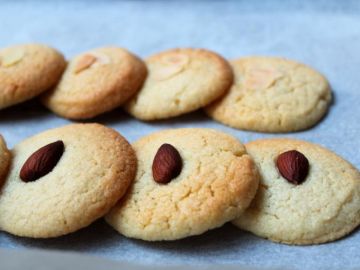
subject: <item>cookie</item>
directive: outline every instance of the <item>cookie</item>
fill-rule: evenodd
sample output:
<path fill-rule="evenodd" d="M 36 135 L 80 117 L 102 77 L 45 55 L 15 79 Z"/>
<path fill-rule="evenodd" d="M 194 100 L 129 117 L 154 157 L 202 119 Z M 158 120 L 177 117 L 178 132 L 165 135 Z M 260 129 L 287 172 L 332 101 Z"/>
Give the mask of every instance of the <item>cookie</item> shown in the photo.
<path fill-rule="evenodd" d="M 213 103 L 205 109 L 208 115 L 217 121 L 235 128 L 263 132 L 291 132 L 309 128 L 317 123 L 326 113 L 331 101 L 331 93 L 329 85 L 326 79 L 316 71 L 302 64 L 293 61 L 280 58 L 270 57 L 250 57 L 236 60 L 231 63 L 235 74 L 235 81 L 229 92 L 222 98 Z"/>
<path fill-rule="evenodd" d="M 149 75 L 142 88 L 125 106 L 125 110 L 135 117 L 142 120 L 150 120 L 163 119 L 181 115 L 198 109 L 209 104 L 216 99 L 225 94 L 232 84 L 233 78 L 232 69 L 225 59 L 213 52 L 202 49 L 173 49 L 149 57 L 146 61 L 149 71 Z"/>
<path fill-rule="evenodd" d="M 84 119 L 91 118 L 120 106 L 138 91 L 146 77 L 147 73 L 145 64 L 136 56 L 124 49 L 113 47 L 104 47 L 85 52 L 71 60 L 59 84 L 52 90 L 44 94 L 42 98 L 43 104 L 55 113 L 63 117 L 73 119 Z"/>
<path fill-rule="evenodd" d="M 65 60 L 62 54 L 56 50 L 47 46 L 39 44 L 26 44 L 8 47 L 0 50 L 0 110 L 25 101 L 31 99 L 52 87 L 58 82 L 66 66 Z"/>
<path fill-rule="evenodd" d="M 106 217 L 107 222 L 120 233 L 126 236 L 150 241 L 173 240 L 204 233 L 208 230 L 218 227 L 238 216 L 248 207 L 256 192 L 258 184 L 258 174 L 253 161 L 246 152 L 244 146 L 235 138 L 215 130 L 190 128 L 191 129 L 177 129 L 161 131 L 142 138 L 133 144 L 138 160 L 138 168 L 134 183 L 127 194 L 110 212 Z"/>
<path fill-rule="evenodd" d="M 11 160 L 11 154 L 9 150 L 8 150 L 5 142 L 2 136 L 0 134 L 0 186 L 1 186 L 6 176 L 7 175 Z"/>
<path fill-rule="evenodd" d="M 240 228 L 247 230 L 259 236 L 278 242 L 300 245 L 317 244 L 335 240 L 342 237 L 350 232 L 360 224 L 360 172 L 350 164 L 332 152 L 320 146 L 304 141 L 289 139 L 264 139 L 252 142 L 246 145 L 247 151 L 254 159 L 259 169 L 261 176 L 258 192 L 254 200 L 242 216 L 235 220 L 234 224 Z"/>
<path fill-rule="evenodd" d="M 98 124 L 74 124 L 43 132 L 16 145 L 12 151 L 13 159 L 9 174 L 3 187 L 0 198 L 0 229 L 15 235 L 36 238 L 44 238 L 61 236 L 75 231 L 88 225 L 108 212 L 123 195 L 136 174 L 136 158 L 130 144 L 119 134 L 114 130 Z"/>

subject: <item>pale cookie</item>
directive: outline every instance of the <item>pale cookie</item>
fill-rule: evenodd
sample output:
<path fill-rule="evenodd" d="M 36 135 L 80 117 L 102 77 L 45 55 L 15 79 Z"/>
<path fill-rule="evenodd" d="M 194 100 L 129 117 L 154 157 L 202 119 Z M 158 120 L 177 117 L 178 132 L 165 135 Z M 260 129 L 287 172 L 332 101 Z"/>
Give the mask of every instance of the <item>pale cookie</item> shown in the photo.
<path fill-rule="evenodd" d="M 173 240 L 204 233 L 208 230 L 218 227 L 238 216 L 248 207 L 256 192 L 258 184 L 258 174 L 254 162 L 246 152 L 244 146 L 236 139 L 228 135 L 214 130 L 192 128 L 194 129 L 178 129 L 161 131 L 145 137 L 133 144 L 138 160 L 138 169 L 134 184 L 127 194 L 111 211 L 106 217 L 107 222 L 119 232 L 126 236 L 150 241 L 167 240 Z M 172 171 L 166 170 L 172 167 Z"/>
<path fill-rule="evenodd" d="M 140 59 L 126 50 L 121 48 L 111 47 L 105 47 L 92 50 L 84 53 L 71 60 L 59 84 L 52 90 L 46 93 L 42 99 L 43 103 L 51 110 L 55 113 L 63 117 L 73 119 L 82 119 L 91 118 L 120 106 L 139 90 L 145 79 L 147 74 L 146 66 Z"/>
<path fill-rule="evenodd" d="M 249 130 L 264 132 L 289 132 L 306 129 L 316 124 L 326 113 L 331 101 L 331 92 L 327 80 L 318 72 L 302 64 L 292 61 L 280 58 L 266 57 L 250 57 L 236 60 L 232 62 L 235 78 L 235 82 L 231 88 L 227 95 L 212 104 L 205 109 L 209 116 L 220 122 L 235 128 Z"/>
<path fill-rule="evenodd" d="M 152 120 L 169 118 L 187 113 L 198 109 L 209 104 L 216 99 L 225 94 L 232 84 L 233 78 L 232 69 L 225 59 L 213 52 L 202 49 L 174 49 L 151 56 L 146 61 L 149 71 L 149 75 L 144 85 L 137 95 L 126 104 L 125 108 L 130 114 L 139 119 L 144 120 Z"/>
<path fill-rule="evenodd" d="M 301 245 L 322 243 L 338 239 L 352 231 L 360 222 L 360 172 L 350 164 L 332 152 L 320 146 L 300 140 L 284 139 L 265 139 L 255 141 L 246 145 L 247 151 L 254 159 L 258 166 L 261 176 L 258 192 L 254 200 L 242 216 L 234 221 L 235 225 L 262 237 L 278 242 Z M 292 161 L 289 155 L 279 163 L 279 155 L 290 150 L 296 150 L 304 155 L 308 161 L 309 167 L 308 174 L 303 175 L 302 183 L 296 185 L 285 179 L 282 175 L 287 177 L 291 176 L 291 171 L 301 167 L 305 169 L 304 162 L 298 159 Z M 301 177 L 301 172 L 296 175 Z"/>
<path fill-rule="evenodd" d="M 58 82 L 66 66 L 65 60 L 62 54 L 54 49 L 41 44 L 27 44 L 23 45 L 17 45 L 0 50 L 0 109 L 2 109 L 28 100 L 36 96 L 52 87 Z"/>
<path fill-rule="evenodd" d="M 130 144 L 119 134 L 114 130 L 98 124 L 75 124 L 46 131 L 33 137 L 27 139 L 19 144 L 12 150 L 13 160 L 8 177 L 2 189 L 0 200 L 0 229 L 15 235 L 37 238 L 44 238 L 61 236 L 75 231 L 88 225 L 105 214 L 122 197 L 135 175 L 136 171 L 136 158 Z M 40 169 L 46 173 L 41 175 Z"/>
<path fill-rule="evenodd" d="M 0 134 L 0 188 L 3 183 L 6 176 L 8 172 L 11 160 L 11 154 L 9 150 L 8 150 L 5 142 L 2 136 Z"/>

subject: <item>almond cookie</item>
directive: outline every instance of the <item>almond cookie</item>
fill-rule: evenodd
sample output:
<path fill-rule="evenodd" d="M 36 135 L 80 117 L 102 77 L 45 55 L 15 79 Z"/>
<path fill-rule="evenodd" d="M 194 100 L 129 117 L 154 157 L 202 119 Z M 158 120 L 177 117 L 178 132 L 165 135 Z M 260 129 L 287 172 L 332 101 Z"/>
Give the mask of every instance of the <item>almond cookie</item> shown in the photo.
<path fill-rule="evenodd" d="M 71 60 L 59 84 L 51 91 L 45 93 L 42 99 L 44 105 L 57 114 L 63 117 L 73 119 L 82 119 L 91 118 L 120 106 L 138 91 L 146 77 L 147 73 L 146 66 L 139 58 L 122 48 L 110 47 L 105 47 L 92 50 L 84 53 Z"/>
<path fill-rule="evenodd" d="M 26 44 L 24 45 L 18 45 L 6 48 L 0 50 L 0 109 L 2 109 L 28 100 L 36 96 L 54 86 L 59 80 L 66 66 L 66 63 L 63 55 L 54 49 L 41 44 Z"/>
<path fill-rule="evenodd" d="M 136 158 L 131 147 L 125 139 L 114 130 L 98 124 L 74 124 L 43 132 L 20 143 L 12 150 L 13 160 L 9 174 L 3 187 L 0 199 L 0 229 L 15 235 L 36 238 L 44 238 L 61 236 L 75 231 L 88 225 L 105 214 L 122 197 L 135 175 L 136 171 Z"/>
<path fill-rule="evenodd" d="M 252 142 L 246 145 L 247 151 L 254 159 L 259 169 L 261 176 L 258 192 L 250 206 L 243 215 L 234 221 L 234 225 L 276 242 L 299 245 L 318 244 L 338 239 L 352 231 L 360 222 L 360 172 L 349 163 L 330 151 L 320 146 L 303 141 L 290 139 L 264 139 Z"/>
<path fill-rule="evenodd" d="M 8 150 L 5 142 L 2 136 L 0 134 L 0 187 L 3 183 L 4 179 L 6 176 L 7 175 L 11 160 L 11 154 L 9 150 Z"/>
<path fill-rule="evenodd" d="M 209 116 L 218 121 L 235 128 L 249 130 L 264 132 L 291 132 L 306 129 L 316 124 L 326 113 L 331 101 L 331 93 L 329 85 L 326 79 L 316 71 L 302 64 L 292 61 L 284 59 L 271 57 L 250 57 L 236 60 L 232 62 L 235 77 L 235 81 L 227 95 L 212 104 L 205 109 Z"/>
<path fill-rule="evenodd" d="M 192 128 L 194 129 L 178 129 L 161 131 L 145 137 L 133 144 L 138 160 L 138 169 L 134 183 L 127 194 L 110 212 L 106 217 L 107 222 L 119 232 L 126 236 L 150 241 L 167 240 L 173 240 L 204 233 L 208 230 L 218 227 L 238 216 L 246 209 L 255 195 L 258 184 L 258 174 L 254 162 L 246 152 L 244 146 L 236 139 L 228 135 L 214 130 Z"/>
<path fill-rule="evenodd" d="M 229 89 L 233 80 L 233 74 L 230 66 L 225 59 L 213 52 L 202 49 L 174 49 L 151 56 L 146 61 L 149 71 L 149 75 L 144 85 L 137 95 L 126 104 L 125 108 L 130 114 L 139 119 L 144 120 L 152 120 L 169 118 L 187 113 L 198 109 L 210 103 L 226 93 Z"/>

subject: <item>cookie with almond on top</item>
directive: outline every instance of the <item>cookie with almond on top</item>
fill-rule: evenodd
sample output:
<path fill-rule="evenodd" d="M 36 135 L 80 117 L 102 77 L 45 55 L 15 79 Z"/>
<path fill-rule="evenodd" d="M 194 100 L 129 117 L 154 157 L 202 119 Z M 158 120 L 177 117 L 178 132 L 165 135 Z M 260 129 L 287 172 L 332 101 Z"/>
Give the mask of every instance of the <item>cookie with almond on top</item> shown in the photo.
<path fill-rule="evenodd" d="M 138 160 L 138 167 L 136 177 L 125 197 L 119 201 L 106 217 L 106 221 L 118 232 L 128 237 L 151 241 L 174 240 L 201 234 L 207 231 L 221 226 L 227 222 L 241 215 L 248 206 L 255 195 L 258 185 L 258 173 L 254 161 L 247 153 L 244 147 L 236 138 L 215 130 L 196 128 L 185 128 L 159 131 L 144 137 L 133 144 Z"/>
<path fill-rule="evenodd" d="M 35 238 L 45 238 L 56 237 L 71 233 L 87 226 L 107 213 L 124 194 L 134 178 L 136 170 L 136 158 L 133 150 L 129 143 L 119 133 L 112 129 L 98 124 L 74 124 L 45 131 L 27 139 L 15 146 L 11 151 L 13 157 L 9 172 L 2 187 L 0 199 L 0 230 L 19 236 Z M 0 155 L 0 166 L 1 160 L 3 155 Z"/>
<path fill-rule="evenodd" d="M 245 145 L 248 152 L 254 159 L 259 169 L 261 177 L 258 191 L 251 205 L 239 218 L 232 222 L 240 228 L 251 232 L 259 236 L 278 242 L 295 245 L 306 245 L 323 243 L 339 239 L 354 230 L 360 223 L 360 172 L 348 162 L 329 150 L 321 146 L 301 140 L 276 138 L 277 139 L 264 139 L 251 142 Z"/>

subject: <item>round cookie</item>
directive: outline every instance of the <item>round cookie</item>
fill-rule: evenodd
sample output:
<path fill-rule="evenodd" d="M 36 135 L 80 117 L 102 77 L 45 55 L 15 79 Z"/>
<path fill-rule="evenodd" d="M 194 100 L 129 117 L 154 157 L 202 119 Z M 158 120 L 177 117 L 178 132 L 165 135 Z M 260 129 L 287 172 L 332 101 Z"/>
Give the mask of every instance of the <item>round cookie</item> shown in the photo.
<path fill-rule="evenodd" d="M 135 117 L 142 120 L 150 120 L 163 119 L 181 115 L 198 109 L 213 102 L 216 99 L 225 94 L 232 84 L 233 78 L 232 69 L 225 59 L 213 52 L 202 49 L 173 49 L 152 56 L 146 60 L 149 72 L 149 75 L 142 88 L 125 106 L 125 110 Z"/>
<path fill-rule="evenodd" d="M 338 239 L 352 231 L 360 222 L 360 172 L 350 164 L 332 152 L 320 146 L 303 141 L 290 139 L 264 139 L 252 142 L 246 145 L 247 152 L 254 158 L 260 172 L 261 178 L 257 194 L 250 206 L 241 217 L 235 220 L 234 224 L 240 228 L 247 230 L 259 236 L 264 237 L 276 242 L 301 245 L 322 243 Z M 281 176 L 280 172 L 276 165 L 279 155 L 289 150 L 297 150 L 307 158 L 309 163 L 309 173 L 302 184 L 296 185 L 291 183 Z"/>
<path fill-rule="evenodd" d="M 218 227 L 240 215 L 248 206 L 255 195 L 258 184 L 258 174 L 254 162 L 246 152 L 244 146 L 235 138 L 214 130 L 189 128 L 191 129 L 177 129 L 161 131 L 142 138 L 133 144 L 138 160 L 138 168 L 134 183 L 127 194 L 110 212 L 106 217 L 107 222 L 119 232 L 126 236 L 150 241 L 167 240 L 173 240 L 203 233 L 211 229 Z M 155 182 L 152 172 L 154 172 L 153 162 L 155 154 L 163 163 L 157 163 L 155 170 L 164 174 L 164 166 L 171 164 L 168 158 L 156 154 L 162 144 L 170 144 L 177 150 L 182 161 L 182 167 L 179 175 L 167 183 L 162 183 Z M 153 174 L 158 176 L 158 172 Z"/>
<path fill-rule="evenodd" d="M 63 117 L 73 119 L 82 119 L 91 118 L 120 106 L 139 90 L 145 79 L 147 74 L 146 66 L 140 59 L 125 49 L 113 47 L 104 47 L 85 52 L 71 60 L 59 84 L 52 90 L 44 94 L 42 98 L 44 105 L 57 114 Z"/>
<path fill-rule="evenodd" d="M 329 85 L 326 79 L 318 72 L 302 64 L 293 61 L 280 58 L 270 57 L 250 57 L 236 60 L 231 62 L 235 76 L 235 81 L 227 95 L 205 108 L 206 113 L 217 121 L 235 128 L 249 130 L 264 132 L 291 132 L 306 129 L 316 124 L 326 113 L 331 101 L 331 93 Z"/>
<path fill-rule="evenodd" d="M 54 49 L 44 45 L 36 44 L 27 44 L 8 47 L 0 50 L 0 109 L 2 109 L 28 100 L 36 96 L 54 86 L 60 78 L 66 66 L 65 60 L 62 54 Z"/>
<path fill-rule="evenodd" d="M 12 150 L 13 160 L 8 177 L 2 189 L 0 200 L 0 229 L 19 236 L 38 238 L 56 237 L 73 232 L 88 225 L 108 212 L 123 195 L 134 178 L 136 171 L 136 158 L 130 144 L 119 134 L 114 130 L 98 124 L 75 124 L 46 131 L 23 141 Z M 44 162 L 54 159 L 49 148 L 45 156 L 37 155 L 39 163 L 26 161 L 39 149 L 59 140 L 63 142 L 64 146 L 62 155 L 56 165 L 45 175 L 37 179 L 24 179 L 24 175 L 35 175 L 29 173 L 31 165 L 34 169 L 44 167 Z M 27 173 L 24 173 L 23 164 L 28 162 Z"/>
<path fill-rule="evenodd" d="M 2 136 L 0 134 L 0 186 L 1 186 L 6 176 L 7 175 L 11 160 L 11 154 L 9 150 L 8 150 L 5 142 Z"/>

